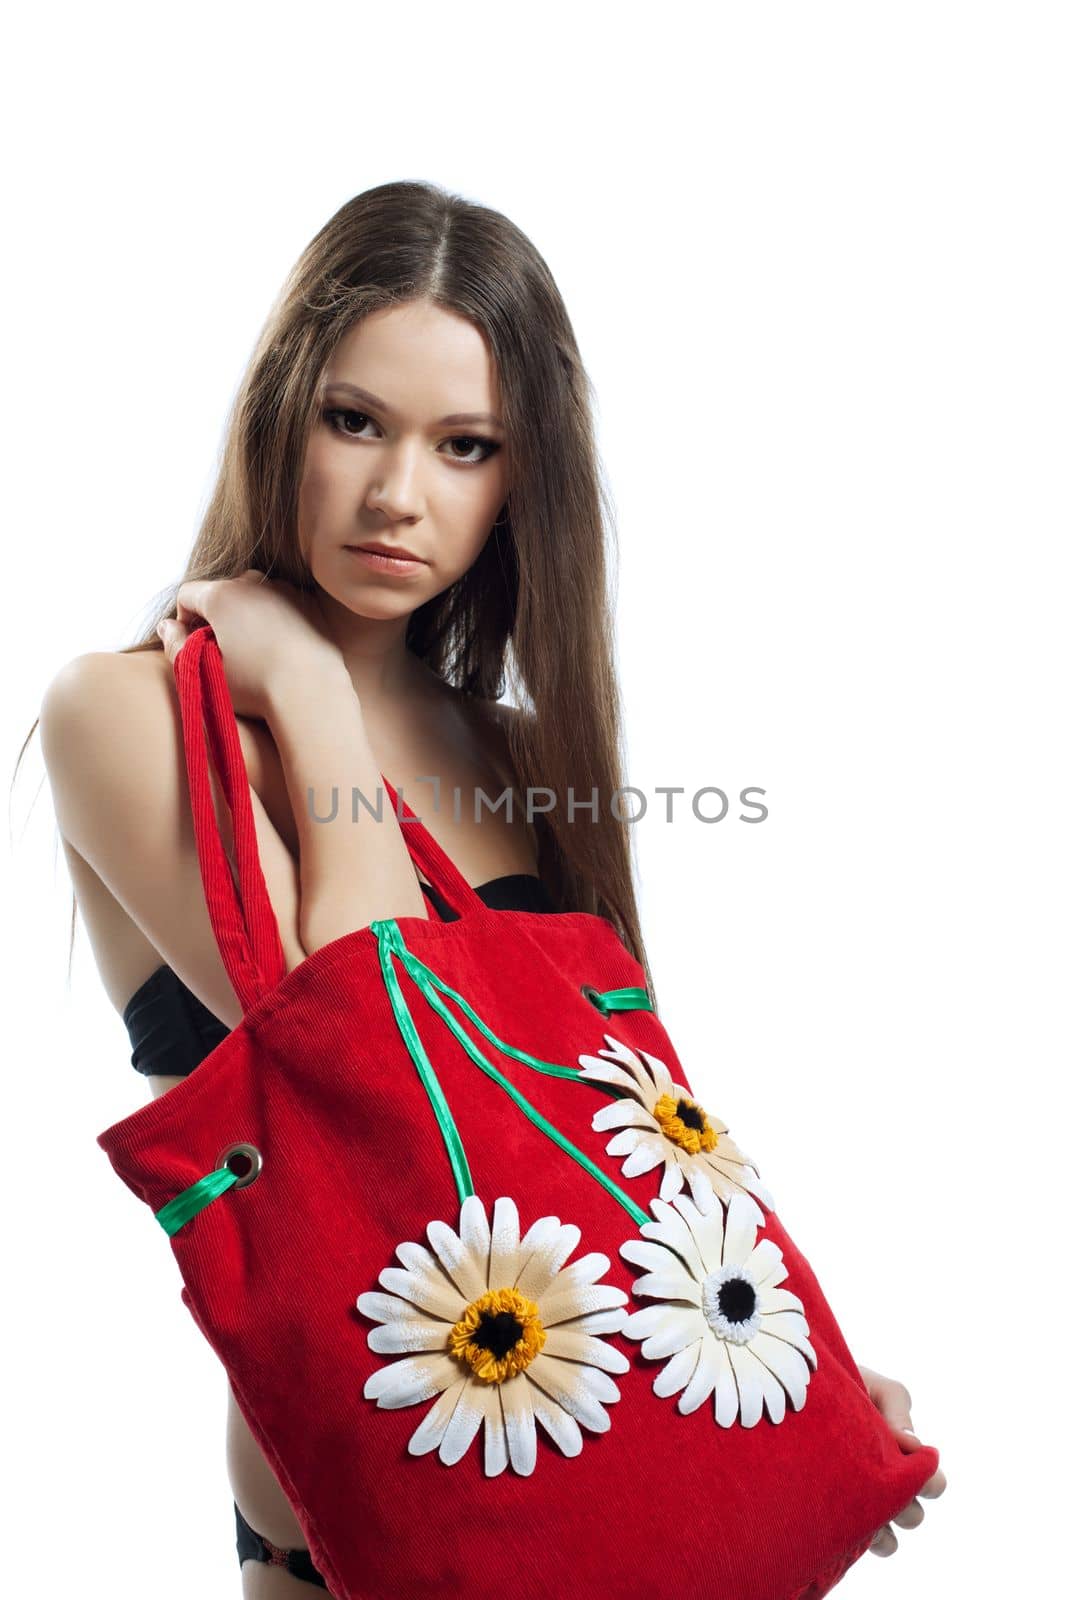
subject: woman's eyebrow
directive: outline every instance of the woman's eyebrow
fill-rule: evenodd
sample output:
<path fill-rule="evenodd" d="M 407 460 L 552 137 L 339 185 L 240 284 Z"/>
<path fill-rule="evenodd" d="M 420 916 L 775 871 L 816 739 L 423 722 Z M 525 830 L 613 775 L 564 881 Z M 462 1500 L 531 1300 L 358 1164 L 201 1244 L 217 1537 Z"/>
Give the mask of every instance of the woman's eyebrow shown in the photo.
<path fill-rule="evenodd" d="M 389 414 L 392 408 L 381 398 L 368 391 L 349 382 L 329 382 L 326 386 L 327 391 L 339 391 Z M 476 424 L 489 424 L 502 429 L 503 423 L 493 413 L 482 413 L 464 412 L 449 414 L 438 419 L 436 425 Z"/>

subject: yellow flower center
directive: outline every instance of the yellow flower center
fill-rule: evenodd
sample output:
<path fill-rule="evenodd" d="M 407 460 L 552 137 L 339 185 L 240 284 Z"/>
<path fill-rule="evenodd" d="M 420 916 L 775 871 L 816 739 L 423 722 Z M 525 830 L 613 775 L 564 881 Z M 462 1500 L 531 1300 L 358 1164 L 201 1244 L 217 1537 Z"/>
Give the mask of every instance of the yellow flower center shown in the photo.
<path fill-rule="evenodd" d="M 545 1344 L 546 1334 L 540 1319 L 538 1305 L 511 1286 L 497 1290 L 489 1291 L 468 1305 L 464 1314 L 453 1326 L 448 1336 L 448 1348 L 453 1355 L 467 1363 L 479 1378 L 498 1383 L 516 1375 L 528 1367 Z"/>
<path fill-rule="evenodd" d="M 718 1140 L 715 1130 L 709 1126 L 706 1115 L 698 1103 L 686 1097 L 674 1098 L 664 1092 L 659 1098 L 653 1110 L 665 1136 L 681 1146 L 691 1155 L 712 1150 L 716 1147 Z"/>

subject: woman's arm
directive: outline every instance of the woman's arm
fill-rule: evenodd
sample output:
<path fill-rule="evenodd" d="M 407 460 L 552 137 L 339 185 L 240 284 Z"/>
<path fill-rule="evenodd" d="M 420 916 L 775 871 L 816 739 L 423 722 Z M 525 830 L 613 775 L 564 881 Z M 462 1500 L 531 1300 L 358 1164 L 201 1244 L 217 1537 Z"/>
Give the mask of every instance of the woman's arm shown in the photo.
<path fill-rule="evenodd" d="M 242 1009 L 228 978 L 210 924 L 197 854 L 187 782 L 180 715 L 171 665 L 159 652 L 131 654 L 96 652 L 69 660 L 49 684 L 39 710 L 42 748 L 61 837 L 95 875 L 166 963 L 214 1015 L 231 1029 L 241 1021 Z M 307 954 L 298 939 L 297 867 L 252 787 L 252 805 L 259 851 L 289 971 Z M 106 954 L 114 929 L 101 925 L 101 942 L 93 947 L 107 989 L 117 1009 L 129 998 L 135 968 L 128 962 L 115 963 Z M 215 795 L 224 844 L 229 844 L 229 817 L 220 794 Z M 241 727 L 243 752 L 255 756 L 253 732 Z"/>
<path fill-rule="evenodd" d="M 343 664 L 336 673 L 291 674 L 269 692 L 266 719 L 279 753 L 298 834 L 300 871 L 299 938 L 307 953 L 379 917 L 428 916 L 415 870 L 368 738 L 358 697 Z M 352 794 L 356 789 L 365 797 L 353 822 Z M 381 786 L 382 818 L 379 822 L 367 807 L 378 807 Z"/>
<path fill-rule="evenodd" d="M 176 592 L 177 617 L 160 624 L 165 653 L 173 668 L 198 621 L 211 626 L 225 665 L 226 680 L 235 711 L 266 721 L 278 752 L 297 835 L 300 879 L 298 933 L 307 954 L 379 917 L 428 915 L 412 862 L 387 794 L 380 824 L 365 810 L 352 822 L 352 791 L 358 788 L 374 806 L 381 778 L 348 669 L 312 596 L 251 567 L 235 578 L 186 580 Z M 330 819 L 336 790 L 338 814 Z"/>

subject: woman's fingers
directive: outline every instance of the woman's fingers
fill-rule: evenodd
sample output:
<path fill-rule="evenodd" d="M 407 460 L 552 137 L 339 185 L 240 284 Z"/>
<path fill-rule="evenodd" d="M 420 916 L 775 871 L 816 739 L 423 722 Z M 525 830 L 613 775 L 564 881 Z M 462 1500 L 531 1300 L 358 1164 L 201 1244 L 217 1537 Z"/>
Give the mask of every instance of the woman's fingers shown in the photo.
<path fill-rule="evenodd" d="M 902 1529 L 916 1528 L 924 1519 L 925 1513 L 917 1498 L 913 1498 L 890 1520 Z M 898 1547 L 898 1541 L 891 1525 L 887 1523 L 877 1533 L 869 1548 L 875 1554 L 882 1556 L 892 1555 Z M 943 1492 L 948 1481 L 940 1467 L 916 1493 L 925 1498 L 936 1498 Z M 893 1428 L 903 1448 L 909 1451 L 922 1446 L 911 1428 Z"/>
<path fill-rule="evenodd" d="M 898 1547 L 898 1540 L 888 1524 L 879 1529 L 869 1547 L 869 1552 L 883 1557 L 893 1554 Z"/>
<path fill-rule="evenodd" d="M 908 1454 L 924 1447 L 912 1424 L 910 1395 L 905 1386 L 874 1371 L 861 1368 L 861 1374 L 871 1397 L 885 1418 L 900 1448 Z M 893 1554 L 898 1548 L 898 1538 L 888 1522 L 876 1533 L 868 1549 L 873 1553 L 883 1557 Z M 909 1529 L 916 1527 L 924 1520 L 925 1513 L 917 1498 L 913 1498 L 890 1520 L 900 1528 Z M 935 1498 L 944 1490 L 947 1481 L 940 1467 L 916 1493 L 926 1498 Z"/>
<path fill-rule="evenodd" d="M 188 624 L 194 621 L 207 621 L 210 604 L 210 592 L 216 585 L 216 580 L 187 580 L 180 585 L 177 591 L 175 604 L 177 619 L 180 623 Z"/>
<path fill-rule="evenodd" d="M 188 636 L 189 630 L 187 626 L 173 619 L 163 618 L 157 625 L 156 631 L 163 643 L 165 654 L 172 665 L 177 654 Z"/>
<path fill-rule="evenodd" d="M 892 1521 L 902 1528 L 909 1529 L 916 1527 L 923 1521 L 925 1514 L 917 1499 L 912 1499 L 902 1510 L 893 1516 Z"/>
<path fill-rule="evenodd" d="M 940 1464 L 933 1474 L 918 1490 L 918 1494 L 926 1498 L 937 1498 L 947 1486 L 947 1478 Z M 894 1426 L 893 1431 L 899 1445 L 907 1454 L 924 1446 L 911 1427 L 899 1428 Z"/>
<path fill-rule="evenodd" d="M 940 1466 L 935 1472 L 917 1492 L 921 1496 L 925 1498 L 938 1498 L 944 1491 L 947 1485 L 947 1478 Z"/>
<path fill-rule="evenodd" d="M 870 1552 L 883 1557 L 890 1555 L 898 1549 L 899 1542 L 891 1525 L 888 1523 L 879 1529 L 869 1547 Z M 892 1522 L 905 1529 L 910 1529 L 917 1526 L 923 1521 L 925 1513 L 917 1500 L 913 1499 L 892 1518 Z"/>
<path fill-rule="evenodd" d="M 260 569 L 249 568 L 232 578 L 187 580 L 179 586 L 176 596 L 176 607 L 177 619 L 183 623 L 210 623 L 213 604 L 224 585 L 235 582 L 263 583 L 267 581 L 264 573 Z"/>

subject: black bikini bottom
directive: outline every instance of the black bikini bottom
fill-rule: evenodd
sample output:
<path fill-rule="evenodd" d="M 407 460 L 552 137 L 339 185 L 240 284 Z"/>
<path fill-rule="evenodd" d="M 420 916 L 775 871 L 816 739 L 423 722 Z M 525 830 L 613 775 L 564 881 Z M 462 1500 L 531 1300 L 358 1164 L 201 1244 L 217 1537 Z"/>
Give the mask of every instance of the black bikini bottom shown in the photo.
<path fill-rule="evenodd" d="M 284 1567 L 295 1576 L 324 1590 L 328 1589 L 326 1581 L 312 1563 L 309 1552 L 305 1549 L 286 1550 L 275 1545 L 253 1529 L 234 1502 L 239 1563 L 251 1559 L 278 1566 Z"/>

